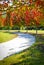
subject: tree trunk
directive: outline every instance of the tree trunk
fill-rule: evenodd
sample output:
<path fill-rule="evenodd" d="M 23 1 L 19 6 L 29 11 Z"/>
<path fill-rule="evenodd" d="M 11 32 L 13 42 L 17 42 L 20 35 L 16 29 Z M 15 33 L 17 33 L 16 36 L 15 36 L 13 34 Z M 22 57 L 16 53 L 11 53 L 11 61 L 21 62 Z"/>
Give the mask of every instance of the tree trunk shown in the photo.
<path fill-rule="evenodd" d="M 37 37 L 37 31 L 38 31 L 36 26 L 36 39 Z"/>

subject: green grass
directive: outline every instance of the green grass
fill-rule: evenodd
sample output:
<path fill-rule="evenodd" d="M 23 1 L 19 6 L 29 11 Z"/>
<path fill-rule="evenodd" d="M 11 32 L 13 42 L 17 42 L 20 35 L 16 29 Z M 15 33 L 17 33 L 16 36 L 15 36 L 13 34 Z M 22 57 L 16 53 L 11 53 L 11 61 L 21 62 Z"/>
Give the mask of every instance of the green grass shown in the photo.
<path fill-rule="evenodd" d="M 36 41 L 32 46 L 25 50 L 17 54 L 15 54 L 4 59 L 5 60 L 0 61 L 0 65 L 44 65 L 44 35 L 42 34 L 38 34 L 36 40 Z M 34 34 L 33 34 L 34 36 L 36 35 Z"/>
<path fill-rule="evenodd" d="M 18 36 L 16 34 L 12 34 L 3 32 L 0 32 L 0 43 L 9 41 L 10 40 L 16 37 Z"/>
<path fill-rule="evenodd" d="M 36 30 L 9 30 L 9 32 L 18 32 L 19 31 L 25 33 L 23 32 L 27 32 L 31 34 L 36 34 Z M 44 34 L 44 30 L 37 30 L 38 32 L 38 34 Z M 0 30 L 3 32 L 5 32 L 5 30 Z M 8 31 L 7 29 L 6 32 Z"/>
<path fill-rule="evenodd" d="M 27 32 L 31 34 L 36 34 L 36 30 L 20 30 L 20 32 Z M 37 34 L 44 34 L 44 30 L 37 30 Z"/>

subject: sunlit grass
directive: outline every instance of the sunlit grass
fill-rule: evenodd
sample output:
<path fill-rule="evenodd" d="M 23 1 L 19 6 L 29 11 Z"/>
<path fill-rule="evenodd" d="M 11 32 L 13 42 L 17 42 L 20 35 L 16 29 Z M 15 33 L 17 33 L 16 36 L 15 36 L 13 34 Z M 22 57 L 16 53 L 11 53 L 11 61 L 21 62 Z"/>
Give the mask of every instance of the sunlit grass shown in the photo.
<path fill-rule="evenodd" d="M 0 32 L 0 43 L 9 41 L 10 40 L 16 37 L 18 36 L 16 34 L 12 34 L 8 33 Z"/>

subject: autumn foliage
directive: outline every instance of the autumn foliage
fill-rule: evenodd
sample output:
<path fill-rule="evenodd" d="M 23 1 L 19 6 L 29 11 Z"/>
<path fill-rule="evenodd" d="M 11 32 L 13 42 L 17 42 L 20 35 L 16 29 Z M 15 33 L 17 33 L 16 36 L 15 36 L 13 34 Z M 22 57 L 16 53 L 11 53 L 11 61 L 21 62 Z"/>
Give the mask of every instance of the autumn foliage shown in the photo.
<path fill-rule="evenodd" d="M 43 6 L 44 5 L 44 1 L 40 0 L 35 0 L 37 1 L 33 4 L 37 6 L 31 7 L 33 5 L 29 6 L 25 5 L 21 6 L 18 8 L 17 7 L 15 11 L 15 8 L 14 11 L 12 11 L 8 10 L 6 13 L 6 18 L 3 18 L 1 14 L 3 13 L 1 11 L 0 14 L 0 22 L 1 24 L 0 25 L 3 26 L 8 26 L 6 25 L 12 26 L 16 25 L 21 26 L 22 24 L 22 20 L 23 22 L 23 24 L 26 26 L 28 26 L 32 23 L 37 26 L 40 24 L 40 19 L 44 18 L 44 14 L 43 13 L 40 9 L 41 8 L 38 8 L 39 5 Z M 33 2 L 33 0 L 29 0 L 30 4 L 34 3 Z M 7 8 L 8 4 L 7 5 L 5 2 L 4 7 L 6 6 Z M 36 20 L 32 22 L 31 23 L 31 19 Z"/>

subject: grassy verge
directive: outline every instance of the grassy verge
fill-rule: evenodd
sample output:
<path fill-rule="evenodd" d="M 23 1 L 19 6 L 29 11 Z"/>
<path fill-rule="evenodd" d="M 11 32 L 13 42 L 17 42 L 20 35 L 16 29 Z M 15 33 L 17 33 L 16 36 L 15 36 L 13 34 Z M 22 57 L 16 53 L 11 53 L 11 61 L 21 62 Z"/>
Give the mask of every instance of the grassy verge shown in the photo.
<path fill-rule="evenodd" d="M 0 43 L 9 41 L 10 40 L 16 37 L 18 36 L 16 34 L 12 34 L 8 33 L 0 32 Z"/>
<path fill-rule="evenodd" d="M 27 32 L 31 34 L 36 34 L 36 30 L 20 30 L 20 32 Z M 40 34 L 44 34 L 44 30 L 37 30 L 37 33 Z"/>
<path fill-rule="evenodd" d="M 36 40 L 36 42 L 30 47 L 22 52 L 19 53 L 11 56 L 7 58 L 3 59 L 5 60 L 0 61 L 0 65 L 44 65 L 44 35 L 42 34 L 38 34 Z M 34 34 L 33 34 L 34 36 L 36 35 Z"/>

